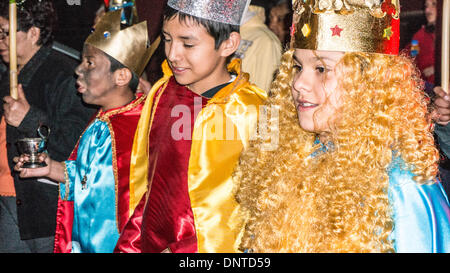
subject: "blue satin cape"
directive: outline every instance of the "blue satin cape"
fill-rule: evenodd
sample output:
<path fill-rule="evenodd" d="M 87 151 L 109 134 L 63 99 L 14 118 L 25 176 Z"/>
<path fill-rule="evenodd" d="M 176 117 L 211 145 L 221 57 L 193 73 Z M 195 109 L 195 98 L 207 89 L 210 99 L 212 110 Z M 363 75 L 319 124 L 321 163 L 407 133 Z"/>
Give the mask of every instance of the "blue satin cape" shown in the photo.
<path fill-rule="evenodd" d="M 107 123 L 97 119 L 86 129 L 79 142 L 76 160 L 69 160 L 65 162 L 66 168 L 66 185 L 60 187 L 60 194 L 62 199 L 74 201 L 74 216 L 72 232 L 72 253 L 88 252 L 103 253 L 113 252 L 114 248 L 119 237 L 116 209 L 117 202 L 116 201 L 115 183 L 112 159 L 112 148 L 111 135 Z M 86 183 L 82 186 L 82 180 L 86 173 Z"/>
<path fill-rule="evenodd" d="M 393 159 L 387 171 L 389 176 L 388 198 L 393 211 L 393 216 L 394 226 L 390 238 L 393 242 L 395 252 L 402 253 L 450 253 L 450 206 L 448 198 L 439 180 L 430 185 L 420 185 L 413 180 L 414 174 L 407 167 L 403 160 L 393 152 Z M 309 156 L 314 157 L 329 150 L 335 148 L 331 142 L 322 146 L 314 152 Z M 318 138 L 314 144 L 320 144 Z"/>
<path fill-rule="evenodd" d="M 391 237 L 396 252 L 431 253 L 446 253 L 450 252 L 450 208 L 449 201 L 439 181 L 431 185 L 419 185 L 413 179 L 413 173 L 407 169 L 402 159 L 398 157 L 394 157 L 388 172 L 389 176 L 389 185 L 388 194 L 390 203 L 393 209 L 394 228 Z"/>

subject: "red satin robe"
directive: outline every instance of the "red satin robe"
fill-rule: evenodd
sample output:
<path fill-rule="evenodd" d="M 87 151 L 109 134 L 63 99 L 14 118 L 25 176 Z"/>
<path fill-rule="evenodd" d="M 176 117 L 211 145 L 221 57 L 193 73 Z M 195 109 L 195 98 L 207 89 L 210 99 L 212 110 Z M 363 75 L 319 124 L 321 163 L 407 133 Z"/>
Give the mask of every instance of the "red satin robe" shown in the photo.
<path fill-rule="evenodd" d="M 155 96 L 162 93 L 159 99 L 149 137 L 149 182 L 147 194 L 142 198 L 135 211 L 135 216 L 127 226 L 119 239 L 118 246 L 122 245 L 115 251 L 126 252 L 161 252 L 168 248 L 173 252 L 197 252 L 197 243 L 194 222 L 188 191 L 187 176 L 191 147 L 191 138 L 175 140 L 172 134 L 172 128 L 178 127 L 173 124 L 183 118 L 188 118 L 184 124 L 191 123 L 190 128 L 183 128 L 185 135 L 192 136 L 196 110 L 194 100 L 200 109 L 207 103 L 208 99 L 200 96 L 180 85 L 172 77 L 164 91 L 162 87 Z M 176 107 L 186 110 L 182 114 L 173 116 L 172 111 Z M 142 214 L 145 219 L 142 223 Z"/>

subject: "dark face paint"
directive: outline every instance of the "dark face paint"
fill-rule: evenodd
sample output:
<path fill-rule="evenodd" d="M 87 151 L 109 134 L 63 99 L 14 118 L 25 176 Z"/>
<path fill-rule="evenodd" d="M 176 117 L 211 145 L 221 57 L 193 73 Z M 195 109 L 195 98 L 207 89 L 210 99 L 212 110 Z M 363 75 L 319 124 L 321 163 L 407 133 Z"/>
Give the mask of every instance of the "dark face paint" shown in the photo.
<path fill-rule="evenodd" d="M 78 91 L 82 94 L 83 100 L 87 103 L 102 106 L 106 105 L 109 101 L 107 99 L 114 87 L 114 83 L 112 78 L 113 74 L 110 70 L 110 62 L 106 55 L 100 50 L 90 45 L 85 45 L 82 56 L 82 61 L 75 71 L 78 77 L 77 83 L 78 87 Z"/>

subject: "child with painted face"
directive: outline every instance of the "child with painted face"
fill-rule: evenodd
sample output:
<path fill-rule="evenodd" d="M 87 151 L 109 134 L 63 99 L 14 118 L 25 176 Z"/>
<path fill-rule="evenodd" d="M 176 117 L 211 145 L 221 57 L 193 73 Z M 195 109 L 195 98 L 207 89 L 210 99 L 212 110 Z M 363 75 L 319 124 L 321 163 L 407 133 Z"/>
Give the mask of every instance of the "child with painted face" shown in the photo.
<path fill-rule="evenodd" d="M 78 90 L 86 103 L 100 106 L 100 109 L 83 133 L 69 159 L 63 162 L 58 162 L 45 155 L 41 156 L 47 163 L 46 167 L 34 169 L 22 168 L 23 163 L 28 160 L 27 156 L 21 156 L 14 169 L 20 172 L 21 177 L 45 176 L 60 183 L 60 196 L 57 215 L 57 227 L 55 237 L 55 252 L 112 252 L 124 226 L 135 207 L 130 200 L 135 197 L 137 186 L 129 184 L 129 171 L 131 150 L 135 131 L 145 99 L 144 95 L 135 93 L 139 81 L 138 77 L 151 55 L 154 47 L 147 48 L 147 24 L 145 22 L 120 30 L 120 11 L 106 13 L 95 26 L 95 30 L 86 40 L 82 56 L 82 63 L 76 68 Z M 117 50 L 116 43 L 120 43 L 124 46 Z M 133 46 L 133 51 L 126 51 L 127 46 Z"/>
<path fill-rule="evenodd" d="M 267 105 L 280 108 L 278 131 L 280 135 L 279 145 L 272 150 L 261 149 L 265 138 L 257 139 L 242 155 L 234 177 L 238 186 L 237 199 L 247 220 L 240 246 L 242 251 L 252 252 L 450 252 L 450 209 L 448 199 L 436 177 L 439 157 L 433 140 L 431 121 L 420 77 L 410 59 L 398 55 L 398 1 L 336 1 L 332 4 L 328 1 L 298 1 L 294 5 L 293 35 L 290 50 L 284 54 L 279 73 L 273 85 Z"/>
<path fill-rule="evenodd" d="M 241 223 L 237 213 L 238 207 L 233 195 L 234 185 L 231 179 L 231 174 L 243 148 L 247 146 L 248 140 L 256 125 L 258 115 L 257 110 L 266 98 L 265 92 L 250 83 L 248 74 L 240 71 L 241 63 L 239 59 L 229 60 L 240 44 L 239 26 L 242 16 L 249 3 L 245 0 L 205 0 L 199 1 L 169 0 L 165 11 L 162 32 L 167 60 L 162 65 L 164 76 L 153 87 L 149 94 L 139 124 L 133 149 L 133 163 L 131 167 L 131 181 L 149 182 L 147 192 L 121 236 L 116 250 L 120 252 L 235 252 L 235 240 L 239 235 L 236 228 Z"/>

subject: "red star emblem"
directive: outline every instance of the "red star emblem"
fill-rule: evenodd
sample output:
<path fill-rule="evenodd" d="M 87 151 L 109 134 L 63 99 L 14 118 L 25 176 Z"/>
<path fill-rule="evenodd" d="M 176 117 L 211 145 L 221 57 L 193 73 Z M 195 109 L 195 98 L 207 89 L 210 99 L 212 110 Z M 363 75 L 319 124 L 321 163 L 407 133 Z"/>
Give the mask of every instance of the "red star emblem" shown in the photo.
<path fill-rule="evenodd" d="M 339 28 L 337 24 L 334 28 L 330 28 L 332 32 L 332 36 L 338 36 L 340 37 L 341 35 L 341 31 L 342 33 L 343 29 Z"/>

